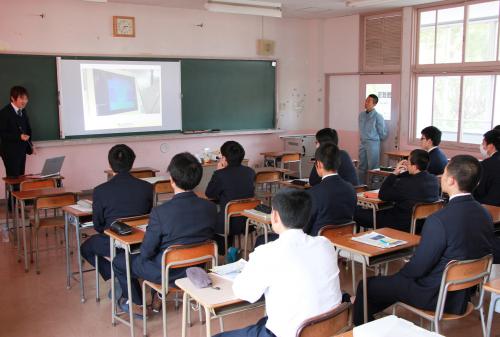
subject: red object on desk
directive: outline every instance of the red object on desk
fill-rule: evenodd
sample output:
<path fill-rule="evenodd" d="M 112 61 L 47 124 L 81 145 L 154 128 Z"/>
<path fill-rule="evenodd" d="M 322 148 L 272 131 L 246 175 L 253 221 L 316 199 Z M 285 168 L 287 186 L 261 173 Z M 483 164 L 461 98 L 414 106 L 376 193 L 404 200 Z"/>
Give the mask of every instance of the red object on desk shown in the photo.
<path fill-rule="evenodd" d="M 378 199 L 378 197 L 379 193 L 377 192 L 371 192 L 367 191 L 369 192 L 364 192 L 364 197 L 372 199 Z"/>

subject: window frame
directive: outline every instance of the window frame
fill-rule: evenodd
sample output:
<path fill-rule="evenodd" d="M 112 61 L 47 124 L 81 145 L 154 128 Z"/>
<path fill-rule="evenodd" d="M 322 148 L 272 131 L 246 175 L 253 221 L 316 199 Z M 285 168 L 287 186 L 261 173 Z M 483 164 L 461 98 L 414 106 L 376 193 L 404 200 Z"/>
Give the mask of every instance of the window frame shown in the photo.
<path fill-rule="evenodd" d="M 409 136 L 408 143 L 412 145 L 420 145 L 420 132 L 416 129 L 417 125 L 418 97 L 418 78 L 422 76 L 461 76 L 460 85 L 457 137 L 457 141 L 442 141 L 440 145 L 444 148 L 466 150 L 477 150 L 478 144 L 464 143 L 460 142 L 462 125 L 462 116 L 464 76 L 483 75 L 493 75 L 500 76 L 500 4 L 498 14 L 496 60 L 492 61 L 465 61 L 466 51 L 468 18 L 469 16 L 469 6 L 481 3 L 491 2 L 493 0 L 477 0 L 473 1 L 462 1 L 437 5 L 424 5 L 415 7 L 414 34 L 412 34 L 414 45 L 412 56 L 411 85 L 411 108 L 409 122 L 410 129 L 408 133 Z M 420 25 L 421 13 L 436 10 L 460 7 L 464 6 L 464 14 L 462 44 L 462 62 L 459 63 L 419 64 L 420 50 Z M 495 97 L 493 97 L 491 119 L 492 117 L 492 125 L 495 121 Z M 498 84 L 495 79 L 494 88 L 494 92 Z M 434 48 L 434 63 L 435 61 L 436 45 Z M 437 35 L 437 29 L 435 29 L 435 42 Z"/>

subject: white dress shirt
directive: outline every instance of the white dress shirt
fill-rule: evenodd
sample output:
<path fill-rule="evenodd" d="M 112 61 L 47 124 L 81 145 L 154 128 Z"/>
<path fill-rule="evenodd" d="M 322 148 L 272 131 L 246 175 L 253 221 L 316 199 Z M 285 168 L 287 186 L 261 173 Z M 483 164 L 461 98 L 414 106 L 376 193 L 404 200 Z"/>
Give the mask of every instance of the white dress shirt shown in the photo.
<path fill-rule="evenodd" d="M 265 293 L 267 318 L 266 328 L 279 337 L 295 337 L 300 324 L 307 319 L 326 312 L 340 304 L 342 298 L 339 281 L 339 270 L 337 260 L 337 252 L 329 240 L 321 236 L 313 237 L 306 234 L 300 229 L 290 229 L 282 233 L 277 240 L 258 247 L 250 254 L 249 261 L 239 276 L 234 280 L 233 291 L 238 298 L 251 302 L 256 302 Z"/>

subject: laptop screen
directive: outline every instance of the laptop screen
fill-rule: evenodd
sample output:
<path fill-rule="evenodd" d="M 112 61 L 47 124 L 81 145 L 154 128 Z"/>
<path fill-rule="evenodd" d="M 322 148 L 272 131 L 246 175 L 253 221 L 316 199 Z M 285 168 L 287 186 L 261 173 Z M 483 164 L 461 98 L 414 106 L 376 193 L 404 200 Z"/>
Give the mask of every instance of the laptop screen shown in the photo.
<path fill-rule="evenodd" d="M 66 156 L 59 156 L 61 157 L 56 157 L 47 159 L 44 164 L 42 171 L 40 175 L 43 176 L 52 175 L 60 173 L 65 157 Z"/>

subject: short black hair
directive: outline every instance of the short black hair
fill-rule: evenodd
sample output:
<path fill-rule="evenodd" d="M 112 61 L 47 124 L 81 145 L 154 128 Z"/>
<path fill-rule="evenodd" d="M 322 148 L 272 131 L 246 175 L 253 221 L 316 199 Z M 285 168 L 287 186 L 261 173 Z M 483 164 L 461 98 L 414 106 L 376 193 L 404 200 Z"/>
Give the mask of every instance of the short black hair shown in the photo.
<path fill-rule="evenodd" d="M 21 96 L 25 96 L 29 97 L 29 95 L 27 89 L 21 86 L 13 86 L 10 90 L 10 97 L 14 99 L 14 100 Z"/>
<path fill-rule="evenodd" d="M 470 155 L 457 155 L 451 159 L 446 167 L 447 173 L 454 178 L 457 182 L 460 191 L 468 193 L 472 192 L 476 187 L 479 182 L 481 174 L 481 166 L 478 160 L 474 157 Z"/>
<path fill-rule="evenodd" d="M 272 199 L 272 208 L 278 212 L 284 226 L 291 229 L 303 229 L 309 222 L 311 216 L 312 202 L 311 196 L 306 191 L 295 189 L 280 189 Z"/>
<path fill-rule="evenodd" d="M 441 140 L 442 133 L 437 127 L 433 126 L 429 126 L 423 129 L 422 129 L 421 133 L 426 139 L 430 139 L 432 142 L 433 146 L 437 146 L 440 144 Z"/>
<path fill-rule="evenodd" d="M 315 160 L 321 162 L 326 170 L 331 171 L 337 171 L 341 163 L 340 152 L 336 144 L 326 142 L 328 143 L 321 144 L 319 148 L 315 152 Z"/>
<path fill-rule="evenodd" d="M 377 104 L 379 100 L 378 96 L 374 94 L 371 94 L 367 96 L 370 97 L 373 99 L 375 105 Z"/>
<path fill-rule="evenodd" d="M 222 155 L 225 157 L 227 161 L 229 166 L 236 166 L 241 164 L 243 160 L 245 155 L 245 151 L 241 144 L 235 141 L 226 141 L 222 146 L 220 150 Z"/>
<path fill-rule="evenodd" d="M 485 143 L 489 145 L 489 144 L 493 144 L 496 150 L 499 151 L 500 151 L 500 130 L 496 130 L 494 129 L 487 132 L 483 135 Z"/>
<path fill-rule="evenodd" d="M 199 183 L 201 181 L 203 170 L 202 166 L 196 157 L 191 154 L 187 152 L 183 152 L 175 155 L 172 159 L 167 169 L 170 174 L 171 178 L 177 186 L 183 190 L 193 190 Z"/>
<path fill-rule="evenodd" d="M 117 173 L 130 171 L 132 167 L 136 157 L 134 151 L 128 146 L 124 144 L 117 144 L 110 149 L 108 155 L 108 160 L 111 167 L 113 171 Z"/>
<path fill-rule="evenodd" d="M 493 130 L 497 130 L 500 131 L 500 125 L 496 125 L 493 129 Z"/>
<path fill-rule="evenodd" d="M 428 152 L 422 149 L 416 149 L 412 151 L 411 150 L 409 157 L 409 162 L 413 165 L 417 166 L 417 167 L 420 171 L 424 171 L 427 170 L 429 163 L 430 159 L 429 154 Z"/>
<path fill-rule="evenodd" d="M 315 136 L 317 141 L 320 145 L 325 143 L 328 142 L 335 143 L 333 144 L 338 145 L 338 134 L 336 130 L 331 128 L 324 128 L 316 132 Z"/>

